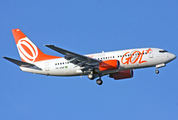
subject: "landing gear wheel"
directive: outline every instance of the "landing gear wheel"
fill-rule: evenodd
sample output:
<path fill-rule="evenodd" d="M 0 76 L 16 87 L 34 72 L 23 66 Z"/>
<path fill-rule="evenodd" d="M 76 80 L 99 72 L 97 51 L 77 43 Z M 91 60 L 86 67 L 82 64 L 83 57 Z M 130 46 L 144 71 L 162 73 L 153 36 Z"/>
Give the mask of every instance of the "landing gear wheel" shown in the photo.
<path fill-rule="evenodd" d="M 101 79 L 97 79 L 96 82 L 98 85 L 102 85 L 103 81 Z"/>
<path fill-rule="evenodd" d="M 158 74 L 159 74 L 159 70 L 156 70 L 155 73 Z"/>
<path fill-rule="evenodd" d="M 94 75 L 92 74 L 88 74 L 88 78 L 91 80 L 94 80 Z"/>

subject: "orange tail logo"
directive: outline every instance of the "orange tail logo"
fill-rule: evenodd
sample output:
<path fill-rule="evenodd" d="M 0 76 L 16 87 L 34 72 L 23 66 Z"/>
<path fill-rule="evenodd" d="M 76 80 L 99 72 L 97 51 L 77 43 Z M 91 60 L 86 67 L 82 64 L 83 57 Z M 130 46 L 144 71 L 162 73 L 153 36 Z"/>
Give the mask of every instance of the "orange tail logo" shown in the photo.
<path fill-rule="evenodd" d="M 19 30 L 21 29 L 13 29 L 12 31 L 17 47 L 18 50 L 22 61 L 26 62 L 31 63 L 39 61 L 47 60 L 51 59 L 60 58 L 60 57 L 53 56 L 44 54 L 29 38 L 21 31 Z"/>

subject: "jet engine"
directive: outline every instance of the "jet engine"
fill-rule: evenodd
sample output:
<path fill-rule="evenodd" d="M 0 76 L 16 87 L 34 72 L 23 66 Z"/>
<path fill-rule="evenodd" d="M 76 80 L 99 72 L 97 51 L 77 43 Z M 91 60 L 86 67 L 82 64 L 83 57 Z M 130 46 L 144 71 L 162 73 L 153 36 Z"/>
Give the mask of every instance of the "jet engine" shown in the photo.
<path fill-rule="evenodd" d="M 110 78 L 114 78 L 116 80 L 122 79 L 131 78 L 133 77 L 133 70 L 124 70 L 126 71 L 121 71 L 114 73 L 110 74 L 109 76 Z"/>
<path fill-rule="evenodd" d="M 99 69 L 100 71 L 111 70 L 115 70 L 119 69 L 120 65 L 120 62 L 117 60 L 106 60 L 108 61 L 103 61 L 99 63 Z"/>

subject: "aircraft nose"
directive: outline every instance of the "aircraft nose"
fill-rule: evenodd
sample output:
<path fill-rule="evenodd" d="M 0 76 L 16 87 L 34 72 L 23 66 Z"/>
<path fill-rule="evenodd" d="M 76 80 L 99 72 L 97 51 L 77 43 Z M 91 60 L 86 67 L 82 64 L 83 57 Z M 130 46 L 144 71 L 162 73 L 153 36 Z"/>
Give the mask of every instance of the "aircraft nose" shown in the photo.
<path fill-rule="evenodd" d="M 174 53 L 173 55 L 171 52 L 169 56 L 171 60 L 173 60 L 177 57 Z"/>

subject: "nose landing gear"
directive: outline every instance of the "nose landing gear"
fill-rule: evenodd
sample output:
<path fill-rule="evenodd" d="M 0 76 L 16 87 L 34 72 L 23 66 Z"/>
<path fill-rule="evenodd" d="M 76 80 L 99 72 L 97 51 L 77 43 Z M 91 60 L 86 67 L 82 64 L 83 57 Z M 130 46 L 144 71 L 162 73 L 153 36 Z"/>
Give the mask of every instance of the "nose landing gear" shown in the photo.
<path fill-rule="evenodd" d="M 159 74 L 159 72 L 158 68 L 160 68 L 166 66 L 166 64 L 165 63 L 161 63 L 161 64 L 156 65 L 156 69 L 155 73 L 158 74 Z"/>
<path fill-rule="evenodd" d="M 158 74 L 159 74 L 159 70 L 155 70 L 155 73 Z"/>
<path fill-rule="evenodd" d="M 161 63 L 161 64 L 156 65 L 156 69 L 155 73 L 158 74 L 159 74 L 159 72 L 158 68 L 160 68 L 166 66 L 166 64 L 165 63 Z"/>

